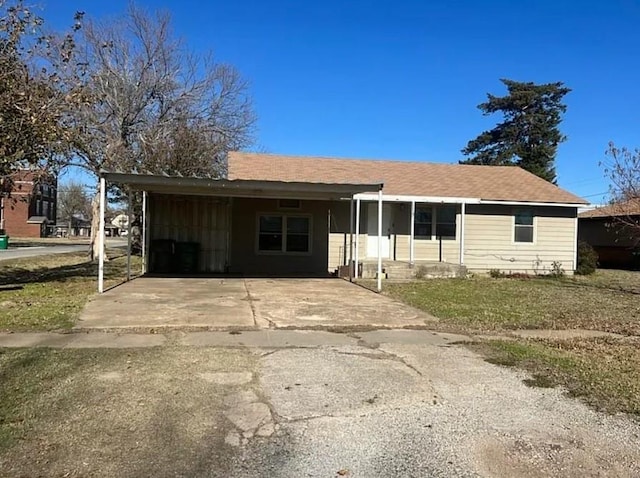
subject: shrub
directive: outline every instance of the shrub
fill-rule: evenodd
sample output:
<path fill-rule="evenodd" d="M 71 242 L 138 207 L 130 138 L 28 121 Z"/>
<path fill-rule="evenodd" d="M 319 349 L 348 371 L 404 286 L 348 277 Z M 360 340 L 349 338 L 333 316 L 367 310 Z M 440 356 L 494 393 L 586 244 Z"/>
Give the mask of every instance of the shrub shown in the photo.
<path fill-rule="evenodd" d="M 598 255 L 591 245 L 584 241 L 579 241 L 577 255 L 578 255 L 576 273 L 582 275 L 588 275 L 594 273 L 598 264 Z"/>
<path fill-rule="evenodd" d="M 495 278 L 501 278 L 505 277 L 505 273 L 504 273 L 498 269 L 491 269 L 489 272 L 490 277 Z"/>
<path fill-rule="evenodd" d="M 551 277 L 560 278 L 558 277 L 563 277 L 565 275 L 565 271 L 562 267 L 562 263 L 559 261 L 553 261 L 551 265 L 551 270 L 549 274 Z"/>

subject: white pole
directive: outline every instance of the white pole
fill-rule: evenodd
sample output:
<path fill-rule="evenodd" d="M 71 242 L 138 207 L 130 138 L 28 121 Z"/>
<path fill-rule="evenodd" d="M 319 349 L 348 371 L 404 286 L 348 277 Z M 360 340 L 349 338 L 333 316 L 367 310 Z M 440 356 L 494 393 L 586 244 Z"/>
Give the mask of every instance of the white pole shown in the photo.
<path fill-rule="evenodd" d="M 410 264 L 414 265 L 415 259 L 415 215 L 416 205 L 415 201 L 411 201 L 410 220 Z"/>
<path fill-rule="evenodd" d="M 464 265 L 464 253 L 465 231 L 465 221 L 466 205 L 464 202 L 461 204 L 460 239 L 460 244 L 459 261 L 461 265 Z"/>
<path fill-rule="evenodd" d="M 131 234 L 132 212 L 132 200 L 131 196 L 133 191 L 129 190 L 127 200 L 127 262 L 127 273 L 126 277 L 128 282 L 131 278 L 131 251 L 132 241 Z"/>
<path fill-rule="evenodd" d="M 350 202 L 350 213 L 349 236 L 349 278 L 351 282 L 354 276 L 353 271 L 353 233 L 354 211 L 354 200 L 352 195 Z"/>
<path fill-rule="evenodd" d="M 379 293 L 382 289 L 382 189 L 380 189 L 378 195 L 378 242 L 377 246 L 378 252 L 377 281 L 377 289 Z"/>
<path fill-rule="evenodd" d="M 99 251 L 98 254 L 98 259 L 99 263 L 98 268 L 98 293 L 104 293 L 104 258 L 105 250 L 104 252 L 105 234 L 105 212 L 106 188 L 105 179 L 101 176 L 99 186 L 99 217 L 98 244 Z"/>
<path fill-rule="evenodd" d="M 146 225 L 147 216 L 146 218 L 147 198 L 147 192 L 143 190 L 142 203 L 142 220 L 141 243 L 142 267 L 142 274 L 145 274 L 147 269 L 146 260 L 146 231 L 147 223 Z"/>
<path fill-rule="evenodd" d="M 357 199 L 356 201 L 355 238 L 355 262 L 354 266 L 355 270 L 355 278 L 358 278 L 359 251 L 359 245 L 360 223 L 360 199 Z"/>

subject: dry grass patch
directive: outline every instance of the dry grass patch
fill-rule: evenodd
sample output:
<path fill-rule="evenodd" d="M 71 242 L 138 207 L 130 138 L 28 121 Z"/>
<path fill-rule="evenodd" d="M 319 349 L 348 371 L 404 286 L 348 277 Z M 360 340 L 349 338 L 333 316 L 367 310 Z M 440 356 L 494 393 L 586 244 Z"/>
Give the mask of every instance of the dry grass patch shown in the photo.
<path fill-rule="evenodd" d="M 0 331 L 23 331 L 68 329 L 73 325 L 88 297 L 96 291 L 97 264 L 87 261 L 87 253 L 71 253 L 10 260 L 0 262 Z M 121 251 L 110 251 L 111 260 L 105 264 L 105 277 L 107 286 L 115 285 L 125 279 L 126 269 L 126 258 Z M 133 257 L 132 263 L 135 270 L 139 270 L 139 258 Z"/>
<path fill-rule="evenodd" d="M 423 310 L 440 318 L 443 324 L 457 330 L 474 331 L 493 331 L 503 329 L 571 329 L 580 328 L 634 335 L 640 335 L 640 272 L 616 271 L 599 271 L 592 276 L 582 277 L 515 279 L 480 277 L 469 279 L 434 279 L 403 284 L 386 284 L 386 294 Z"/>
<path fill-rule="evenodd" d="M 625 342 L 602 338 L 600 339 L 578 339 L 566 341 L 489 341 L 477 344 L 470 344 L 471 348 L 484 354 L 491 363 L 522 368 L 530 372 L 533 376 L 524 383 L 533 386 L 563 386 L 571 396 L 578 397 L 597 409 L 611 413 L 622 412 L 640 416 L 640 349 L 637 343 Z"/>

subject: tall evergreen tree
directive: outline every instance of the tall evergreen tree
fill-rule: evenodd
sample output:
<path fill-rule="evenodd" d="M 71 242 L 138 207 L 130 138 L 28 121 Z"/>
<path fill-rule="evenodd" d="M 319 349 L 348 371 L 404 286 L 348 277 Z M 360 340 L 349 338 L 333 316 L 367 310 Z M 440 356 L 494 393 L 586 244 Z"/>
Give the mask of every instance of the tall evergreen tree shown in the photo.
<path fill-rule="evenodd" d="M 562 101 L 564 96 L 571 91 L 561 82 L 538 84 L 531 82 L 519 82 L 507 79 L 500 79 L 509 91 L 506 96 L 500 97 L 488 94 L 488 100 L 478 106 L 485 116 L 500 112 L 504 119 L 492 129 L 481 133 L 478 137 L 468 142 L 462 153 L 470 158 L 460 162 L 464 164 L 497 165 L 516 165 L 548 181 L 556 183 L 555 159 L 558 145 L 567 139 L 558 129 L 567 106 Z"/>

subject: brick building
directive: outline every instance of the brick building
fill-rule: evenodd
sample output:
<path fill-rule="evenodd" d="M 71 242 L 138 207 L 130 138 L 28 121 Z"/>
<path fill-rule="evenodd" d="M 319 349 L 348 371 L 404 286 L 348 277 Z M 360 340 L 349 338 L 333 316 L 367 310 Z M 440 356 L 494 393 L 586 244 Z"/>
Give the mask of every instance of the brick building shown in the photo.
<path fill-rule="evenodd" d="M 2 203 L 0 209 L 0 230 L 3 229 L 5 234 L 15 237 L 43 237 L 47 235 L 50 225 L 55 224 L 57 192 L 57 179 L 50 175 L 30 170 L 22 170 L 15 173 L 11 178 L 12 186 L 9 197 L 2 197 Z"/>

